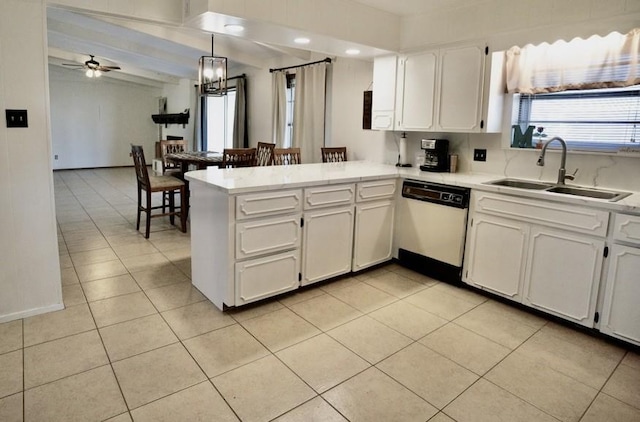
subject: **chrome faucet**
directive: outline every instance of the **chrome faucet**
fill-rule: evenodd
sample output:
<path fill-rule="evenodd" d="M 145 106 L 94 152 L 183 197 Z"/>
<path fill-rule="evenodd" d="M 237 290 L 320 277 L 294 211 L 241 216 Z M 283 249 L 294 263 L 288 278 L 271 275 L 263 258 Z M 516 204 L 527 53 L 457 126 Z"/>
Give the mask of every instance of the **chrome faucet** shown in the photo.
<path fill-rule="evenodd" d="M 574 175 L 566 175 L 566 168 L 565 170 L 567 149 L 566 142 L 561 138 L 556 136 L 552 138 L 548 141 L 544 143 L 541 153 L 537 161 L 537 166 L 544 166 L 545 163 L 544 160 L 547 148 L 550 143 L 554 141 L 559 141 L 562 147 L 562 151 L 560 167 L 558 173 L 557 184 L 561 185 L 565 185 L 565 179 L 574 180 Z"/>

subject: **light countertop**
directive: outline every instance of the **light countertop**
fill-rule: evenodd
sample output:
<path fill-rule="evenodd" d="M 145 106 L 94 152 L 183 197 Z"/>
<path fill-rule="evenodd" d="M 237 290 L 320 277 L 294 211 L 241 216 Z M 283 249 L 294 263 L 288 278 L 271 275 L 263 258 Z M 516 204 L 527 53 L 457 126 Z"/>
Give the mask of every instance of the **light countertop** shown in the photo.
<path fill-rule="evenodd" d="M 186 173 L 185 177 L 192 183 L 203 184 L 231 195 L 243 193 L 331 184 L 361 182 L 399 177 L 404 178 L 459 186 L 486 191 L 525 197 L 593 207 L 606 210 L 640 214 L 640 192 L 634 192 L 629 196 L 615 202 L 599 199 L 581 197 L 570 195 L 483 184 L 489 181 L 501 179 L 505 177 L 497 174 L 471 173 L 434 173 L 421 171 L 416 168 L 398 168 L 392 165 L 360 161 L 351 162 L 306 164 L 299 165 L 254 167 L 230 169 L 220 169 L 213 167 Z"/>

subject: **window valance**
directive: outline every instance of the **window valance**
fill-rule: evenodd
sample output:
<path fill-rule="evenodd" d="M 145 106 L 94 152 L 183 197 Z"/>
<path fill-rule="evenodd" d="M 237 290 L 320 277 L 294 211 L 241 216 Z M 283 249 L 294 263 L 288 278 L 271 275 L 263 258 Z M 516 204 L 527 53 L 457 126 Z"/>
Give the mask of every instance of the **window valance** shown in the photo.
<path fill-rule="evenodd" d="M 561 39 L 553 44 L 527 45 L 523 47 L 513 47 L 506 52 L 506 64 L 507 92 L 532 94 L 570 90 L 623 87 L 640 84 L 640 28 L 636 28 L 625 35 L 615 32 L 603 37 L 595 35 L 587 39 L 576 38 L 568 42 Z"/>

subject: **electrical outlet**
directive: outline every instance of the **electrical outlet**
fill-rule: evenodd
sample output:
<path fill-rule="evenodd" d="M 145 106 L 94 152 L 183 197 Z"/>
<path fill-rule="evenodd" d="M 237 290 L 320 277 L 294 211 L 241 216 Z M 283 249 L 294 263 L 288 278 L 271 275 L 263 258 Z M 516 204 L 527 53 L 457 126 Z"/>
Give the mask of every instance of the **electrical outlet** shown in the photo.
<path fill-rule="evenodd" d="M 486 149 L 474 149 L 474 158 L 473 156 L 474 161 L 486 161 L 486 157 L 487 151 Z"/>
<path fill-rule="evenodd" d="M 58 155 L 56 155 L 58 154 L 54 155 L 54 160 L 58 160 Z"/>

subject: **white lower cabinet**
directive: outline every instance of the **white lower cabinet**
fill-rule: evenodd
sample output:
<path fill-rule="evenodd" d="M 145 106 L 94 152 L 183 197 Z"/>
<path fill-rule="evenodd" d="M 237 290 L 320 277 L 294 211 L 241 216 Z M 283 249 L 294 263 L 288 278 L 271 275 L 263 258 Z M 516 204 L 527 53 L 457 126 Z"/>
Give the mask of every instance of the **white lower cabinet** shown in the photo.
<path fill-rule="evenodd" d="M 464 282 L 585 326 L 593 328 L 604 256 L 609 213 L 587 208 L 489 193 L 472 191 L 471 212 L 465 260 Z"/>
<path fill-rule="evenodd" d="M 303 238 L 302 277 L 301 285 L 308 285 L 323 280 L 350 272 L 352 255 L 354 216 L 354 205 L 343 207 L 332 207 L 304 212 Z"/>
<path fill-rule="evenodd" d="M 518 221 L 480 214 L 476 214 L 470 227 L 467 262 L 466 283 L 484 289 L 513 300 L 520 301 L 521 297 L 521 286 L 526 260 L 527 246 L 529 235 L 529 225 Z"/>
<path fill-rule="evenodd" d="M 299 278 L 300 268 L 299 249 L 287 252 L 235 263 L 235 305 L 241 305 L 299 288 Z"/>
<path fill-rule="evenodd" d="M 605 293 L 601 324 L 600 328 L 602 332 L 627 341 L 640 346 L 640 248 L 618 245 L 613 245 L 610 254 L 610 260 Z"/>
<path fill-rule="evenodd" d="M 524 287 L 523 303 L 585 326 L 593 327 L 597 295 L 603 260 L 605 241 L 552 228 L 534 226 L 531 231 Z"/>
<path fill-rule="evenodd" d="M 392 200 L 380 201 L 360 203 L 356 205 L 353 260 L 352 271 L 358 271 L 374 265 L 391 259 L 392 255 L 392 245 L 394 221 L 395 202 Z"/>

